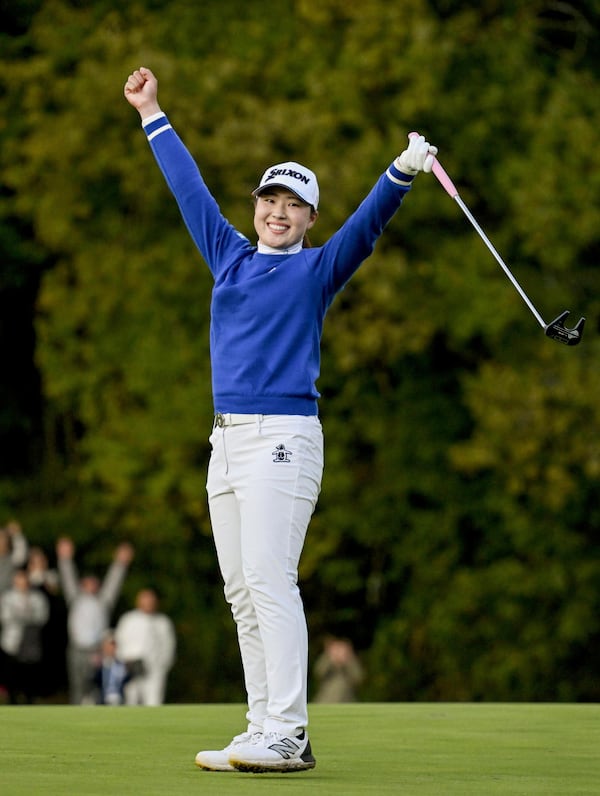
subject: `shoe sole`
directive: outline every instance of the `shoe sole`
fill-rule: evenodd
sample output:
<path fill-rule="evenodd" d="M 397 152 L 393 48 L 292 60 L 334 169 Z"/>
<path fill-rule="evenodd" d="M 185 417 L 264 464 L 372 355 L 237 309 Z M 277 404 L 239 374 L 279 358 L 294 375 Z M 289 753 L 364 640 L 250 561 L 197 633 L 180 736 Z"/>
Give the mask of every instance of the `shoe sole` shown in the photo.
<path fill-rule="evenodd" d="M 222 773 L 233 772 L 237 769 L 230 765 L 224 766 L 213 766 L 205 764 L 195 761 L 195 765 L 202 770 L 207 771 L 221 772 Z"/>
<path fill-rule="evenodd" d="M 231 759 L 230 762 L 234 769 L 241 772 L 258 774 L 263 773 L 292 773 L 307 770 L 314 769 L 316 765 L 316 759 L 306 760 L 299 759 L 295 761 L 287 761 L 270 765 L 263 763 L 248 761 L 239 761 Z"/>

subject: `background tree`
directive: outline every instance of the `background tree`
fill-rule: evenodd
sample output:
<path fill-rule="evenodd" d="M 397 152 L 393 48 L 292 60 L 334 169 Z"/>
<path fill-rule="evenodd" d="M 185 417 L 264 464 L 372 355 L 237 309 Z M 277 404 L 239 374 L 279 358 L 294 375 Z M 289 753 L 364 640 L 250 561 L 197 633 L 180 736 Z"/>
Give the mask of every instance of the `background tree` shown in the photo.
<path fill-rule="evenodd" d="M 159 76 L 161 102 L 201 167 L 227 218 L 252 237 L 250 193 L 258 176 L 270 162 L 294 157 L 319 174 L 323 207 L 312 241 L 319 245 L 341 224 L 417 128 L 434 141 L 461 194 L 548 321 L 565 308 L 588 315 L 586 337 L 579 348 L 567 348 L 548 341 L 464 217 L 434 179 L 421 176 L 372 256 L 332 306 L 324 334 L 321 412 L 326 434 L 326 476 L 302 564 L 303 588 L 315 645 L 327 630 L 352 636 L 370 671 L 363 696 L 374 699 L 597 699 L 600 625 L 597 384 L 599 169 L 598 63 L 592 45 L 599 28 L 595 4 L 433 2 L 282 2 L 275 25 L 266 4 L 226 0 L 200 7 L 185 2 L 14 3 L 2 37 L 0 160 L 4 182 L 0 199 L 2 390 L 0 511 L 19 515 L 29 535 L 51 549 L 57 534 L 70 533 L 87 556 L 103 561 L 117 539 L 130 538 L 139 552 L 124 600 L 151 578 L 180 631 L 180 655 L 171 699 L 241 699 L 234 629 L 222 599 L 207 516 L 204 483 L 212 411 L 207 343 L 210 276 L 190 241 L 121 89 L 128 72 L 144 63 Z"/>

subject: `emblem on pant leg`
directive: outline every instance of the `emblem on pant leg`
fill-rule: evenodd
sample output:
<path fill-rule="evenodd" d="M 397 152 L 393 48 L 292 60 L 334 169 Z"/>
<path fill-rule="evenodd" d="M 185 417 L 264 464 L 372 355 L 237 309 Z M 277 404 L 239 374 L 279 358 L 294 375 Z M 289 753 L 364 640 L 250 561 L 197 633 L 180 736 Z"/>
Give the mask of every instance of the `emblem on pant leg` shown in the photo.
<path fill-rule="evenodd" d="M 276 447 L 272 452 L 273 462 L 277 463 L 284 462 L 289 463 L 293 454 L 291 451 L 287 450 L 283 443 L 276 446 Z"/>

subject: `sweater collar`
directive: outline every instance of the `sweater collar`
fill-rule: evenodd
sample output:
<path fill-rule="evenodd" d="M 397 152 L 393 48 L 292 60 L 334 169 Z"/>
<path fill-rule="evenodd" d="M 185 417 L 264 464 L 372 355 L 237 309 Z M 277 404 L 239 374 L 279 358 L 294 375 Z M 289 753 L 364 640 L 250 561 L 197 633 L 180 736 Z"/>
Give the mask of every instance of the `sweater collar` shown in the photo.
<path fill-rule="evenodd" d="M 281 255 L 282 254 L 296 254 L 302 250 L 302 241 L 300 241 L 296 244 L 289 248 L 285 249 L 276 249 L 268 246 L 264 244 L 259 241 L 257 245 L 257 249 L 258 253 L 263 254 Z"/>

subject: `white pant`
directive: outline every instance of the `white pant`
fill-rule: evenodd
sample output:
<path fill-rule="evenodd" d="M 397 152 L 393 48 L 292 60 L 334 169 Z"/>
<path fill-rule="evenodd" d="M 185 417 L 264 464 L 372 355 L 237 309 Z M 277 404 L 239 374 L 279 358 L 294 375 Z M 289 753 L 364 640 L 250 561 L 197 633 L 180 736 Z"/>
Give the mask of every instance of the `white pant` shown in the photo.
<path fill-rule="evenodd" d="M 157 706 L 163 704 L 166 687 L 167 672 L 162 669 L 148 671 L 146 674 L 134 678 L 124 686 L 125 704 L 130 705 L 136 705 Z"/>
<path fill-rule="evenodd" d="M 287 735 L 307 726 L 308 636 L 302 601 L 297 583 L 299 562 L 309 522 L 319 495 L 323 468 L 323 438 L 320 420 L 315 416 L 293 416 L 265 415 L 245 424 L 215 427 L 210 438 L 212 450 L 208 471 L 207 487 L 211 520 L 218 559 L 224 582 L 224 591 L 236 623 L 248 698 L 249 730 L 276 731 Z"/>

